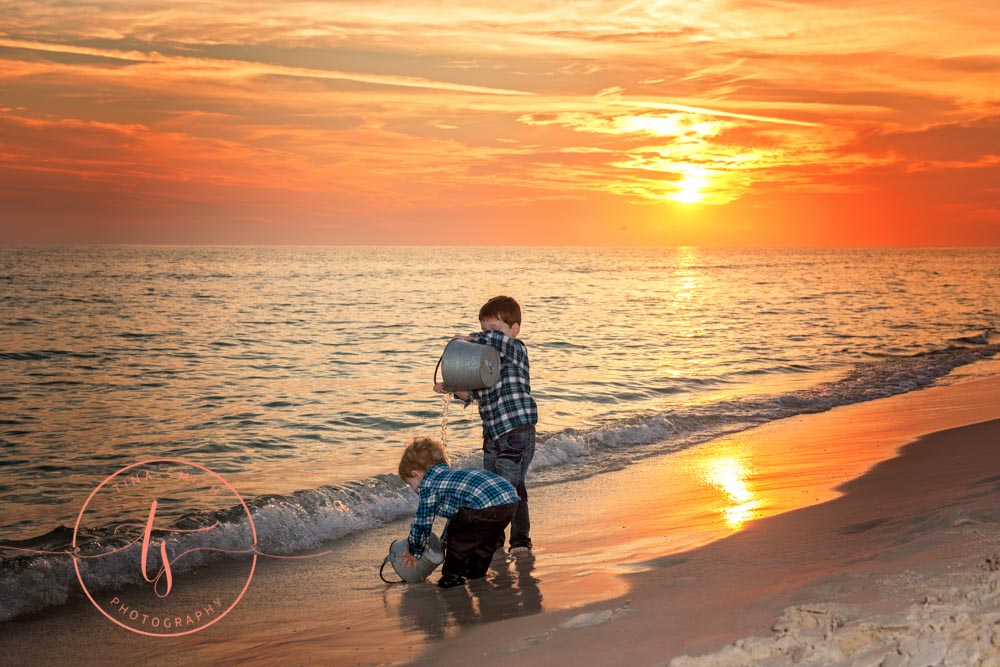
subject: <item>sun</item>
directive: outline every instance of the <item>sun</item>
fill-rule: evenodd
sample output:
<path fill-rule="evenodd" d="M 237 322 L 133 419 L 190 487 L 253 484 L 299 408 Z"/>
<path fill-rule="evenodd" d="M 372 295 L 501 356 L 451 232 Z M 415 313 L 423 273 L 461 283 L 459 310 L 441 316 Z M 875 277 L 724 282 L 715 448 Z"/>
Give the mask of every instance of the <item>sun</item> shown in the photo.
<path fill-rule="evenodd" d="M 683 176 L 677 184 L 677 191 L 667 197 L 673 200 L 685 204 L 692 204 L 699 203 L 704 200 L 705 195 L 704 190 L 709 185 L 708 171 L 704 168 L 686 165 L 679 171 Z"/>

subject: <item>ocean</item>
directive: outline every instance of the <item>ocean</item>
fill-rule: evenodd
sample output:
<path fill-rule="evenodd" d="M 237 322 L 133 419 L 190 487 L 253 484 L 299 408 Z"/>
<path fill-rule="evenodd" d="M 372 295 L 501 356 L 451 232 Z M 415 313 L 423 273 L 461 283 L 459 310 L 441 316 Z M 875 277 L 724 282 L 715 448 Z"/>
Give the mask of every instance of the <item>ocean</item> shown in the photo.
<path fill-rule="evenodd" d="M 227 547 L 250 540 L 270 554 L 300 555 L 412 513 L 417 497 L 394 475 L 402 446 L 416 435 L 445 437 L 454 465 L 480 464 L 481 430 L 477 409 L 443 401 L 432 389 L 436 363 L 451 336 L 478 330 L 477 310 L 491 295 L 511 294 L 523 307 L 522 338 L 530 354 L 533 393 L 539 406 L 539 440 L 528 486 L 564 484 L 775 420 L 948 383 L 958 368 L 970 374 L 1000 350 L 1000 249 L 839 249 L 53 246 L 0 248 L 0 622 L 67 601 L 78 584 L 70 554 L 76 547 L 94 557 L 126 543 L 121 526 L 144 523 L 149 507 L 94 502 L 115 472 L 140 463 L 155 471 L 187 461 L 206 473 L 203 478 L 178 480 L 159 498 L 158 525 L 175 526 L 174 548 Z M 107 562 L 89 572 L 91 585 L 112 587 L 139 577 Z"/>

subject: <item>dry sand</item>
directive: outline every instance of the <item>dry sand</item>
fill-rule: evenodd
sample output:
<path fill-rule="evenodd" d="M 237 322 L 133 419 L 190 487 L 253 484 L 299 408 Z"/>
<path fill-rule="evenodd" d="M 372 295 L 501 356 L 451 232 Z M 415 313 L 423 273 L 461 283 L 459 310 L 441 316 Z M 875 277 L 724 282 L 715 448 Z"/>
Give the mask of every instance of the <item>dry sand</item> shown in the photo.
<path fill-rule="evenodd" d="M 389 542 L 405 533 L 406 522 L 398 521 L 336 544 L 325 557 L 299 561 L 261 560 L 246 598 L 223 620 L 204 631 L 173 639 L 151 639 L 118 629 L 83 600 L 0 626 L 0 655 L 4 663 L 25 666 L 57 664 L 103 665 L 123 658 L 136 665 L 366 665 L 370 664 L 517 665 L 713 665 L 856 664 L 861 665 L 986 664 L 997 655 L 996 561 L 1000 473 L 1000 415 L 1000 373 L 872 402 L 786 420 L 590 479 L 532 489 L 535 551 L 532 557 L 498 559 L 488 579 L 444 592 L 430 584 L 385 586 L 376 574 Z M 223 586 L 243 570 L 222 565 L 203 575 Z"/>

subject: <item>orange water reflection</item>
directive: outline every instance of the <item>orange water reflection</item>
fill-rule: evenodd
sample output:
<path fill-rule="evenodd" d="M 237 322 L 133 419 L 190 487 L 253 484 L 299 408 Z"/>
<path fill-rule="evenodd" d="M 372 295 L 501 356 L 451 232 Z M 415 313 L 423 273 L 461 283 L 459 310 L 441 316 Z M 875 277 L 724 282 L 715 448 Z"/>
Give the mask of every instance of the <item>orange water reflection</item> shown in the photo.
<path fill-rule="evenodd" d="M 755 512 L 761 505 L 761 501 L 751 488 L 748 479 L 753 471 L 742 459 L 736 456 L 712 456 L 701 461 L 700 466 L 702 471 L 701 480 L 705 483 L 718 489 L 723 494 L 725 506 L 719 509 L 725 523 L 731 530 L 739 530 L 746 521 L 754 518 Z"/>

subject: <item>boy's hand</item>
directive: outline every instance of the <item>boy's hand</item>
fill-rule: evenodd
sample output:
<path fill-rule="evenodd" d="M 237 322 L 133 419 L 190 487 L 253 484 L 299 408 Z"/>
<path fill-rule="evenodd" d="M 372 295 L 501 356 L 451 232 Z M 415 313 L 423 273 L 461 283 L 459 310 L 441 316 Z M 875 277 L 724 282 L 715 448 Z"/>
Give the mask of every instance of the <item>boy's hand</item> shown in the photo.
<path fill-rule="evenodd" d="M 401 561 L 402 566 L 406 569 L 413 569 L 416 565 L 418 559 L 413 556 L 408 549 L 403 553 L 401 555 Z"/>
<path fill-rule="evenodd" d="M 468 342 L 476 342 L 475 338 L 470 335 L 457 334 L 453 336 L 453 340 L 462 340 Z"/>
<path fill-rule="evenodd" d="M 434 384 L 434 392 L 441 394 L 451 394 L 456 398 L 463 401 L 469 401 L 470 392 L 462 391 L 453 391 L 445 387 L 442 381 Z"/>

